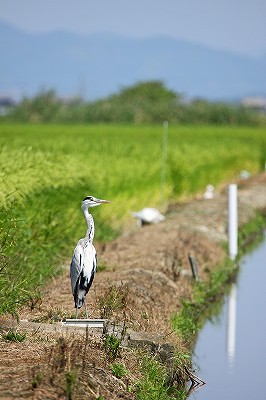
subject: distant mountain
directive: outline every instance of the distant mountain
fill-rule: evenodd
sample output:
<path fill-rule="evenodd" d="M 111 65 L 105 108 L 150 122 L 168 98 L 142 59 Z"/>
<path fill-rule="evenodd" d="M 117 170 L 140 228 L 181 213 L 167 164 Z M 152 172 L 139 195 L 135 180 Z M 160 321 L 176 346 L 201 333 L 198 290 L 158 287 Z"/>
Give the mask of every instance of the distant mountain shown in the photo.
<path fill-rule="evenodd" d="M 139 39 L 107 34 L 97 34 L 85 36 L 64 32 L 57 32 L 46 34 L 32 34 L 21 31 L 5 24 L 0 22 L 0 95 L 8 93 L 18 96 L 35 94 L 42 88 L 49 89 L 53 88 L 62 96 L 81 95 L 91 100 L 109 95 L 118 91 L 124 86 L 128 86 L 142 80 L 162 80 L 170 89 L 184 94 L 189 97 L 202 97 L 208 99 L 239 99 L 246 96 L 266 96 L 266 56 L 255 59 L 223 51 L 214 50 L 200 45 L 172 39 L 165 37 L 157 37 L 146 39 Z"/>

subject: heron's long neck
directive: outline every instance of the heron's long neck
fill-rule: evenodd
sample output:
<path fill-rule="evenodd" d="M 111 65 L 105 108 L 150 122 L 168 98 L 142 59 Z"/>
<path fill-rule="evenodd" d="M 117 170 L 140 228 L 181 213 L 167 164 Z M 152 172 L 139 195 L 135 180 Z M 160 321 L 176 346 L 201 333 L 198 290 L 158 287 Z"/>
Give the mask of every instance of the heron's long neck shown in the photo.
<path fill-rule="evenodd" d="M 83 212 L 87 223 L 88 229 L 85 238 L 88 241 L 92 242 L 94 237 L 94 221 L 92 216 L 88 211 L 88 209 L 87 209 L 83 210 Z"/>

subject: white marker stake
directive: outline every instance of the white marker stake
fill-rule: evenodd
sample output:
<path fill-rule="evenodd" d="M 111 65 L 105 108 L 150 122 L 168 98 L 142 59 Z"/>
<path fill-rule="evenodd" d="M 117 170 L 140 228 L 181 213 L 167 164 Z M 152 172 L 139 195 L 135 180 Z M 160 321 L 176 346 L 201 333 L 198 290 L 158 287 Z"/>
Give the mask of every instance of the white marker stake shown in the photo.
<path fill-rule="evenodd" d="M 238 221 L 237 198 L 237 185 L 235 184 L 231 184 L 229 185 L 228 196 L 228 243 L 229 257 L 234 261 L 238 253 Z"/>

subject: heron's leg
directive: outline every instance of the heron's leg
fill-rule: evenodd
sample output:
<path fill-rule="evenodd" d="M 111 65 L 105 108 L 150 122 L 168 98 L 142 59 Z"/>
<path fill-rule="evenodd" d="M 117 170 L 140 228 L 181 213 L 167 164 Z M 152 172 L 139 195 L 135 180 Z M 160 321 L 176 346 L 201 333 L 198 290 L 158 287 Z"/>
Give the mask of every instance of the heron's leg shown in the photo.
<path fill-rule="evenodd" d="M 85 310 L 86 314 L 86 319 L 88 319 L 88 311 L 87 306 L 86 299 L 84 299 Z"/>
<path fill-rule="evenodd" d="M 76 320 L 78 317 L 78 307 L 76 307 Z"/>

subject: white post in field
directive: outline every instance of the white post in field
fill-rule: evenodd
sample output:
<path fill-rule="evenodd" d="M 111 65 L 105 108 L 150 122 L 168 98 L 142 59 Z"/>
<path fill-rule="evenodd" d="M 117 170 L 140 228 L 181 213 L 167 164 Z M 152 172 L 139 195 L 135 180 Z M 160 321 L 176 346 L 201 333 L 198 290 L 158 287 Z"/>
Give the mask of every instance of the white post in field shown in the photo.
<path fill-rule="evenodd" d="M 234 261 L 238 253 L 238 221 L 237 198 L 237 185 L 235 184 L 231 184 L 229 185 L 228 194 L 228 245 L 229 257 Z"/>

